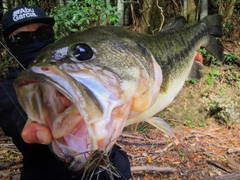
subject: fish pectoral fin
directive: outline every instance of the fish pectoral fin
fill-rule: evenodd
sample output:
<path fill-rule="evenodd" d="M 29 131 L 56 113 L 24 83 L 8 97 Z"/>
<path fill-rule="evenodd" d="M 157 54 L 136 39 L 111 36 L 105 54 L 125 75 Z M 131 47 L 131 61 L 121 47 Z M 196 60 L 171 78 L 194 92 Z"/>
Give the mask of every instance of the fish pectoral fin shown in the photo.
<path fill-rule="evenodd" d="M 175 136 L 170 126 L 162 119 L 158 117 L 153 117 L 149 118 L 146 122 L 147 122 L 160 130 L 168 135 L 172 137 L 176 137 Z"/>
<path fill-rule="evenodd" d="M 199 80 L 202 76 L 201 69 L 203 68 L 203 64 L 202 63 L 198 61 L 194 61 L 191 71 L 188 77 L 188 80 Z"/>

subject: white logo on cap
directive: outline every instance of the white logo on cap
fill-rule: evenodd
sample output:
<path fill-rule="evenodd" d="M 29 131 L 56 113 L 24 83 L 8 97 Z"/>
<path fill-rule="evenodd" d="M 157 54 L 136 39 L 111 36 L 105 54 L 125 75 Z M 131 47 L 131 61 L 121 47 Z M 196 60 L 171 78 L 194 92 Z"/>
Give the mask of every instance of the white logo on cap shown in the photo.
<path fill-rule="evenodd" d="M 13 12 L 13 21 L 17 21 L 25 18 L 35 17 L 38 17 L 35 12 L 33 8 L 25 8 L 27 7 L 23 8 L 17 10 Z"/>

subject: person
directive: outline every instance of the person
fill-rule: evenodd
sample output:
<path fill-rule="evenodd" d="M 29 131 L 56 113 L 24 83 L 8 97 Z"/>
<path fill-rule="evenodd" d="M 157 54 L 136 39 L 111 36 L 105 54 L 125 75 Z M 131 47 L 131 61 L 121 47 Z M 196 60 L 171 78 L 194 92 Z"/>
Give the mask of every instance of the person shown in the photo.
<path fill-rule="evenodd" d="M 20 5 L 8 11 L 4 14 L 2 19 L 3 37 L 10 52 L 19 60 L 22 65 L 17 68 L 9 67 L 9 71 L 5 80 L 0 83 L 0 126 L 5 134 L 10 137 L 23 156 L 23 165 L 20 180 L 51 180 L 55 179 L 59 180 L 82 179 L 82 174 L 80 173 L 74 174 L 56 158 L 50 150 L 48 146 L 51 142 L 52 138 L 50 130 L 45 126 L 28 119 L 26 114 L 21 107 L 18 101 L 13 85 L 14 80 L 18 73 L 28 66 L 31 61 L 35 58 L 44 47 L 54 42 L 54 36 L 53 27 L 55 23 L 54 19 L 47 16 L 45 12 L 40 7 L 34 6 L 28 6 Z M 113 177 L 116 179 L 130 179 L 131 175 L 130 169 L 130 165 L 127 154 L 122 150 L 118 146 L 114 145 L 109 158 L 112 163 L 118 170 L 120 174 L 122 174 L 121 178 Z M 110 179 L 110 178 L 106 170 L 91 178 L 101 180 Z"/>

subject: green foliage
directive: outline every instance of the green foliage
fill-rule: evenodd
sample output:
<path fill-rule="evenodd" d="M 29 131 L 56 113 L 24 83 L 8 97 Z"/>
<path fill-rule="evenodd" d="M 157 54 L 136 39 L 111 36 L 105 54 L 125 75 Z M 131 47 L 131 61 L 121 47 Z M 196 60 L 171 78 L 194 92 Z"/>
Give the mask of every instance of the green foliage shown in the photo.
<path fill-rule="evenodd" d="M 2 62 L 0 62 L 0 69 L 2 69 L 12 61 L 12 58 L 10 58 Z"/>
<path fill-rule="evenodd" d="M 4 51 L 1 55 L 0 62 L 0 82 L 3 79 L 5 79 L 8 72 L 8 67 L 10 66 L 14 67 L 18 67 L 19 65 L 10 55 L 5 53 Z"/>
<path fill-rule="evenodd" d="M 214 59 L 214 56 L 209 53 L 205 48 L 202 48 L 198 50 L 199 54 L 200 52 L 202 56 L 208 60 Z"/>
<path fill-rule="evenodd" d="M 54 18 L 56 22 L 54 27 L 56 38 L 56 39 L 60 39 L 63 37 L 76 32 L 84 30 L 92 26 L 101 25 L 113 24 L 118 22 L 116 7 L 114 7 L 109 3 L 105 3 L 105 1 L 103 0 L 87 0 L 83 1 L 71 0 L 70 1 L 66 1 L 66 4 L 62 6 L 53 8 L 49 14 L 49 16 L 53 17 Z"/>
<path fill-rule="evenodd" d="M 167 108 L 167 111 L 172 112 L 173 110 L 173 108 L 169 108 L 171 107 Z"/>
<path fill-rule="evenodd" d="M 219 123 L 223 123 L 230 124 L 235 123 L 239 121 L 239 118 L 238 118 L 240 114 L 236 111 L 237 103 L 233 100 L 230 99 L 225 96 L 219 96 L 215 95 L 217 96 L 213 96 L 210 98 L 204 98 L 208 105 L 207 110 L 209 113 L 210 117 L 214 117 Z"/>
<path fill-rule="evenodd" d="M 236 4 L 235 4 L 233 12 L 234 14 L 238 14 L 240 10 L 240 0 L 237 0 Z"/>
<path fill-rule="evenodd" d="M 226 65 L 223 70 L 225 71 L 224 76 L 225 74 L 225 78 L 227 81 L 227 83 L 235 86 L 239 88 L 240 88 L 239 84 L 240 80 L 240 72 L 238 70 L 234 70 L 234 64 L 236 59 L 238 59 L 238 58 L 235 54 L 230 52 L 231 53 L 226 54 L 225 57 L 225 63 Z"/>
<path fill-rule="evenodd" d="M 215 77 L 220 75 L 219 70 L 217 69 L 212 69 L 211 72 L 212 75 L 215 76 Z"/>
<path fill-rule="evenodd" d="M 193 125 L 191 120 L 188 119 L 184 121 L 184 126 L 187 126 L 192 127 Z"/>
<path fill-rule="evenodd" d="M 150 124 L 143 122 L 145 123 L 140 123 L 137 127 L 136 131 L 139 132 L 140 132 L 144 133 L 149 132 L 152 127 Z"/>
<path fill-rule="evenodd" d="M 209 73 L 207 78 L 207 82 L 209 86 L 213 86 L 216 78 L 220 75 L 219 70 L 215 69 L 212 69 L 210 73 Z"/>
<path fill-rule="evenodd" d="M 200 127 L 206 127 L 206 123 L 202 122 L 199 122 L 198 125 Z"/>
<path fill-rule="evenodd" d="M 175 126 L 174 125 L 173 123 L 169 123 L 169 125 L 171 128 Z"/>
<path fill-rule="evenodd" d="M 233 53 L 231 52 L 227 54 L 226 54 L 224 58 L 224 62 L 229 65 L 233 65 L 235 60 L 239 58 Z"/>
<path fill-rule="evenodd" d="M 233 82 L 239 82 L 240 80 L 240 75 L 238 71 L 228 71 L 225 75 L 226 79 L 230 82 L 230 81 Z"/>
<path fill-rule="evenodd" d="M 189 81 L 190 83 L 196 85 L 197 84 L 197 80 L 195 79 L 193 79 Z"/>
<path fill-rule="evenodd" d="M 221 62 L 219 61 L 211 54 L 204 48 L 202 48 L 198 50 L 199 54 L 200 52 L 204 59 L 206 59 L 209 63 L 209 61 L 213 63 L 212 64 L 220 66 L 221 64 Z"/>
<path fill-rule="evenodd" d="M 226 23 L 225 21 L 225 27 L 224 25 L 223 31 L 224 35 L 230 37 L 233 31 L 233 24 L 231 22 L 227 21 Z"/>
<path fill-rule="evenodd" d="M 179 148 L 176 148 L 179 154 L 179 156 L 183 158 L 185 155 Z"/>

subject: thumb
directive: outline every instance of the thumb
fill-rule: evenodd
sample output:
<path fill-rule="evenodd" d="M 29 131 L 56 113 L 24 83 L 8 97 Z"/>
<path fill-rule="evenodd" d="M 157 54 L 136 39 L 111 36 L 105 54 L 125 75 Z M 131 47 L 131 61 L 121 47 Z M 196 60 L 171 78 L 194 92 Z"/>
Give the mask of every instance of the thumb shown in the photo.
<path fill-rule="evenodd" d="M 50 130 L 47 126 L 43 125 L 31 120 L 32 119 L 28 119 L 22 131 L 21 135 L 23 139 L 26 143 L 30 143 L 45 144 L 50 144 L 52 140 L 52 135 Z"/>

